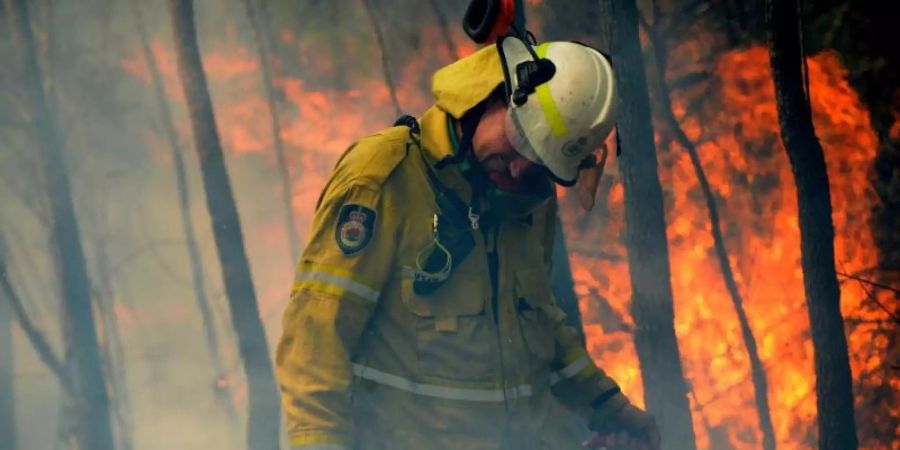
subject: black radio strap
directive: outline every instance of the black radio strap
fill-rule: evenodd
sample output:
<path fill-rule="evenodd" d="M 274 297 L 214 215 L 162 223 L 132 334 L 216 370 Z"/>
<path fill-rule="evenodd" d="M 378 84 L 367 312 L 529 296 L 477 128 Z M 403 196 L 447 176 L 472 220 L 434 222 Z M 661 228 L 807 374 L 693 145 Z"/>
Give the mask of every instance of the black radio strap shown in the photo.
<path fill-rule="evenodd" d="M 472 235 L 468 204 L 462 200 L 456 192 L 446 186 L 440 181 L 425 157 L 418 136 L 420 131 L 418 123 L 414 117 L 408 115 L 404 115 L 396 121 L 394 125 L 403 125 L 410 128 L 410 140 L 415 144 L 422 160 L 429 183 L 437 206 L 439 210 L 438 219 L 438 238 L 451 255 L 452 260 L 451 273 L 471 252 L 475 245 L 475 241 Z M 426 295 L 432 293 L 447 280 L 438 280 L 428 277 L 417 277 L 414 281 L 414 289 L 417 295 Z M 427 272 L 436 272 L 444 265 L 446 256 L 434 251 L 429 257 L 422 268 Z M 407 142 L 407 152 L 411 143 Z"/>

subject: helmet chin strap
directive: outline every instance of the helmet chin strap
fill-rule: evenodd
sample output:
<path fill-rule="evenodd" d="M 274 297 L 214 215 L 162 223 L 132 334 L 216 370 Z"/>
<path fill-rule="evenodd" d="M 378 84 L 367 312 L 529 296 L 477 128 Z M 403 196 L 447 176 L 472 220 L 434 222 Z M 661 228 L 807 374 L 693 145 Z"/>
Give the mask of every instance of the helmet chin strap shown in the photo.
<path fill-rule="evenodd" d="M 564 180 L 560 178 L 553 174 L 550 170 L 545 167 L 544 171 L 547 176 L 556 183 L 564 187 L 570 187 L 574 186 L 577 182 L 578 176 L 571 180 Z M 579 171 L 582 169 L 579 167 Z"/>

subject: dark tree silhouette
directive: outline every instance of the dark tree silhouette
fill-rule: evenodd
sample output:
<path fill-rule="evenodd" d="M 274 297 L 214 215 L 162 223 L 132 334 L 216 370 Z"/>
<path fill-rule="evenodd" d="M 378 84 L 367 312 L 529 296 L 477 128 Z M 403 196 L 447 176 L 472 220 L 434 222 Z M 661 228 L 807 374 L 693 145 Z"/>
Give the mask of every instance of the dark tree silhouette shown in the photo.
<path fill-rule="evenodd" d="M 16 0 L 13 9 L 23 49 L 24 62 L 23 66 L 39 140 L 40 160 L 50 204 L 50 217 L 51 241 L 54 247 L 62 297 L 63 330 L 73 366 L 72 376 L 75 388 L 73 402 L 77 414 L 75 434 L 80 448 L 102 450 L 112 449 L 114 444 L 109 413 L 109 402 L 94 320 L 86 261 L 80 238 L 79 227 L 73 204 L 63 148 L 63 141 L 55 110 L 44 90 L 45 77 L 39 65 L 27 0 Z"/>
<path fill-rule="evenodd" d="M 59 381 L 62 388 L 69 396 L 74 396 L 75 389 L 71 384 L 69 371 L 61 360 L 53 351 L 44 333 L 40 331 L 28 315 L 21 299 L 12 284 L 8 273 L 6 249 L 2 236 L 0 236 L 0 297 L 4 297 L 10 315 L 15 318 L 21 329 L 38 355 L 39 358 Z"/>
<path fill-rule="evenodd" d="M 383 32 L 381 26 L 377 17 L 375 16 L 376 12 L 371 4 L 371 0 L 361 0 L 371 24 L 381 56 L 382 68 L 385 81 L 390 93 L 392 104 L 398 117 L 402 113 L 402 109 L 398 99 L 388 56 Z"/>
<path fill-rule="evenodd" d="M 154 95 L 159 105 L 161 126 L 169 147 L 169 153 L 172 159 L 176 177 L 176 186 L 188 259 L 191 269 L 191 280 L 197 305 L 203 324 L 207 349 L 213 364 L 217 383 L 225 378 L 227 374 L 221 356 L 219 338 L 216 331 L 214 318 L 205 284 L 206 277 L 199 246 L 195 233 L 191 212 L 191 194 L 187 179 L 187 172 L 180 142 L 171 110 L 164 88 L 163 79 L 151 50 L 148 36 L 138 0 L 131 0 L 130 4 L 135 20 L 136 31 L 140 39 L 142 54 L 150 75 Z M 217 390 L 221 405 L 228 409 L 228 413 L 233 416 L 234 412 L 230 398 L 228 386 L 223 386 Z"/>
<path fill-rule="evenodd" d="M 729 294 L 738 319 L 744 344 L 747 352 L 751 369 L 758 420 L 763 439 L 763 450 L 774 450 L 776 446 L 775 435 L 768 400 L 768 384 L 766 374 L 757 347 L 757 343 L 749 322 L 742 297 L 730 264 L 721 227 L 718 206 L 711 187 L 708 181 L 694 142 L 686 134 L 674 114 L 669 86 L 665 78 L 667 60 L 665 44 L 653 25 L 646 24 L 645 29 L 650 43 L 656 70 L 655 78 L 663 120 L 676 141 L 688 154 L 704 196 L 710 221 L 710 231 L 713 238 L 715 251 L 726 288 Z M 653 0 L 654 11 L 658 11 L 658 2 Z M 658 12 L 653 16 L 660 17 Z"/>
<path fill-rule="evenodd" d="M 16 435 L 14 399 L 14 348 L 12 337 L 13 313 L 7 292 L 0 288 L 0 363 L 0 402 L 0 448 L 11 449 L 16 449 Z M 2 236 L 0 236 L 0 283 L 6 284 L 8 279 L 5 268 L 6 264 L 6 257 Z"/>
<path fill-rule="evenodd" d="M 696 447 L 687 395 L 689 390 L 684 377 L 674 326 L 674 313 L 661 184 L 658 177 L 647 85 L 638 32 L 638 11 L 634 0 L 602 0 L 600 25 L 601 41 L 608 43 L 611 52 L 621 105 L 618 123 L 618 130 L 622 148 L 620 167 L 625 199 L 625 239 L 628 255 L 632 294 L 631 311 L 635 324 L 635 345 L 640 363 L 647 409 L 656 416 L 664 445 L 671 448 L 692 449 Z"/>
<path fill-rule="evenodd" d="M 260 0 L 243 0 L 246 12 L 257 46 L 258 57 L 260 61 L 261 75 L 266 94 L 271 123 L 271 131 L 273 139 L 276 162 L 279 173 L 283 206 L 285 215 L 285 226 L 288 239 L 291 263 L 293 265 L 298 257 L 301 245 L 297 234 L 292 203 L 292 194 L 291 179 L 285 155 L 284 145 L 281 133 L 281 121 L 279 109 L 278 95 L 273 82 L 274 71 L 270 59 L 275 50 L 268 24 L 268 18 L 264 13 Z"/>
<path fill-rule="evenodd" d="M 279 447 L 280 404 L 264 328 L 260 317 L 249 264 L 244 247 L 240 221 L 220 141 L 200 55 L 194 21 L 193 1 L 189 0 L 169 0 L 178 68 L 189 113 L 206 196 L 207 207 L 210 213 L 225 289 L 231 312 L 231 320 L 238 339 L 239 352 L 242 359 L 248 387 L 249 409 L 247 432 L 247 448 L 254 450 L 275 450 Z"/>
<path fill-rule="evenodd" d="M 797 189 L 802 269 L 814 352 L 818 414 L 819 450 L 846 450 L 858 448 L 851 374 L 844 325 L 840 310 L 840 293 L 834 263 L 834 232 L 829 184 L 823 150 L 815 134 L 811 109 L 804 83 L 804 58 L 800 30 L 799 2 L 766 0 L 766 16 L 769 34 L 770 59 L 775 88 L 782 139 L 789 157 Z"/>
<path fill-rule="evenodd" d="M 94 303 L 101 321 L 100 331 L 102 355 L 111 404 L 111 416 L 114 420 L 117 440 L 116 450 L 131 450 L 133 446 L 133 428 L 131 418 L 131 403 L 128 389 L 124 349 L 118 321 L 115 312 L 116 297 L 107 240 L 104 235 L 94 241 L 95 280 L 97 285 L 94 289 Z"/>
<path fill-rule="evenodd" d="M 461 56 L 451 34 L 446 14 L 442 9 L 438 0 L 429 0 L 429 3 L 433 11 L 442 35 L 445 41 L 451 60 L 456 60 Z"/>

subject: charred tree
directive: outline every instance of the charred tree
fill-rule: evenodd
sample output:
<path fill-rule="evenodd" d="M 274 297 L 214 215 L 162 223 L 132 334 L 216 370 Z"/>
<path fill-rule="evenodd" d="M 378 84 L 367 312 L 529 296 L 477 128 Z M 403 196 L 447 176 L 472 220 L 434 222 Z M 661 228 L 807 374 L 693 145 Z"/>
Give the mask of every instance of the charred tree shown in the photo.
<path fill-rule="evenodd" d="M 57 268 L 61 280 L 63 325 L 66 341 L 73 351 L 74 405 L 77 412 L 76 437 L 81 448 L 101 450 L 112 449 L 114 444 L 109 413 L 109 405 L 92 307 L 89 281 L 84 253 L 80 238 L 79 225 L 74 208 L 63 150 L 63 141 L 55 112 L 44 90 L 45 78 L 38 61 L 27 0 L 16 0 L 13 7 L 23 48 L 25 78 L 28 83 L 28 94 L 32 103 L 37 134 L 40 141 L 40 158 L 50 206 L 51 241 L 56 250 Z"/>
<path fill-rule="evenodd" d="M 206 277 L 199 246 L 196 237 L 191 212 L 191 194 L 187 179 L 187 171 L 180 142 L 164 87 L 163 79 L 151 50 L 148 36 L 138 0 L 130 0 L 130 6 L 134 15 L 136 28 L 141 45 L 142 53 L 150 75 L 154 95 L 158 103 L 162 129 L 168 144 L 176 176 L 176 188 L 181 214 L 182 227 L 185 238 L 188 261 L 191 268 L 191 280 L 197 307 L 203 323 L 206 344 L 215 372 L 217 391 L 221 405 L 228 409 L 228 413 L 233 416 L 234 412 L 227 384 L 220 387 L 219 382 L 225 379 L 227 374 L 221 356 L 219 339 L 205 284 Z"/>
<path fill-rule="evenodd" d="M 620 172 L 624 187 L 625 207 L 625 242 L 627 247 L 632 294 L 631 311 L 635 324 L 634 338 L 641 369 L 647 409 L 656 416 L 664 444 L 669 448 L 688 449 L 696 448 L 688 399 L 689 389 L 684 377 L 674 325 L 674 311 L 662 190 L 658 176 L 648 91 L 638 32 L 638 11 L 634 0 L 602 0 L 601 5 L 605 14 L 600 14 L 601 39 L 608 43 L 611 52 L 621 106 L 618 129 L 622 150 L 620 157 Z"/>
<path fill-rule="evenodd" d="M 762 449 L 767 450 L 774 450 L 776 446 L 775 436 L 768 399 L 768 386 L 767 377 L 758 351 L 757 345 L 729 259 L 721 226 L 718 207 L 714 194 L 707 178 L 694 142 L 689 138 L 675 116 L 672 104 L 669 86 L 665 78 L 667 62 L 665 44 L 653 26 L 647 25 L 645 29 L 652 48 L 656 72 L 655 80 L 659 96 L 660 108 L 663 119 L 678 144 L 687 152 L 695 172 L 705 200 L 710 222 L 710 229 L 713 239 L 715 251 L 726 288 L 729 294 L 738 319 L 744 344 L 747 352 L 750 365 L 759 424 L 762 437 Z M 658 4 L 654 1 L 654 8 Z"/>
<path fill-rule="evenodd" d="M 264 328 L 260 316 L 248 260 L 244 247 L 240 221 L 219 137 L 197 41 L 192 0 L 169 0 L 178 68 L 189 113 L 206 196 L 206 202 L 211 218 L 226 294 L 230 307 L 232 324 L 238 338 L 238 345 L 248 386 L 249 408 L 247 432 L 247 445 L 249 449 L 277 449 L 279 445 L 280 404 Z"/>
<path fill-rule="evenodd" d="M 543 0 L 537 7 L 540 13 L 540 17 L 544 18 L 543 23 L 541 40 L 560 40 L 583 39 L 586 43 L 593 44 L 596 37 L 596 25 L 600 19 L 600 3 L 593 0 Z"/>
<path fill-rule="evenodd" d="M 94 290 L 95 306 L 102 324 L 100 336 L 101 347 L 105 371 L 109 386 L 108 390 L 111 402 L 111 417 L 115 420 L 117 441 L 116 450 L 133 450 L 133 428 L 131 418 L 131 403 L 127 383 L 126 362 L 119 325 L 115 311 L 116 297 L 112 272 L 112 264 L 109 257 L 108 242 L 104 235 L 94 240 L 94 252 L 95 270 L 97 283 Z M 108 201 L 100 200 L 99 204 L 108 206 Z"/>
<path fill-rule="evenodd" d="M 261 4 L 257 4 L 258 0 L 243 0 L 247 16 L 257 45 L 258 57 L 260 61 L 261 73 L 266 94 L 271 121 L 271 129 L 277 166 L 279 173 L 283 206 L 285 211 L 285 225 L 289 246 L 291 265 L 295 263 L 299 253 L 301 244 L 297 235 L 297 229 L 294 218 L 294 211 L 292 205 L 292 184 L 287 162 L 285 156 L 284 145 L 281 133 L 281 121 L 279 109 L 278 94 L 273 82 L 273 69 L 270 56 L 275 50 L 268 27 L 268 19 L 263 10 Z"/>
<path fill-rule="evenodd" d="M 818 414 L 819 450 L 855 449 L 858 445 L 854 412 L 854 402 L 847 344 L 840 308 L 840 292 L 836 275 L 834 249 L 834 230 L 828 177 L 823 150 L 815 134 L 810 103 L 804 83 L 804 66 L 805 62 L 800 31 L 799 2 L 766 0 L 766 17 L 769 34 L 770 58 L 782 139 L 790 161 L 796 184 L 801 248 L 801 262 L 814 352 Z"/>
<path fill-rule="evenodd" d="M 14 397 L 14 347 L 12 339 L 12 327 L 13 323 L 12 316 L 12 310 L 7 293 L 0 289 L 0 448 L 16 450 L 16 435 Z M 3 245 L 2 236 L 0 236 L 0 283 L 7 283 L 7 277 L 5 268 L 6 258 Z"/>

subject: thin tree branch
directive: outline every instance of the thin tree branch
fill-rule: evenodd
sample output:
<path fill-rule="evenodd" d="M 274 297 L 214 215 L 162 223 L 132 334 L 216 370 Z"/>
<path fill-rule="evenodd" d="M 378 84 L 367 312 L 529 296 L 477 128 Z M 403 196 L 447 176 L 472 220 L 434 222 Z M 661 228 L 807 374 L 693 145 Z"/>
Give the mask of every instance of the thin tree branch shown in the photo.
<path fill-rule="evenodd" d="M 34 323 L 28 315 L 20 298 L 9 280 L 5 260 L 0 256 L 0 284 L 20 326 L 38 355 L 40 359 L 57 378 L 66 393 L 70 396 L 74 396 L 75 391 L 71 383 L 68 371 L 59 357 L 55 355 L 47 339 Z"/>
<path fill-rule="evenodd" d="M 849 274 L 844 272 L 838 271 L 837 275 L 844 277 L 847 279 L 858 281 L 858 282 L 870 285 L 877 288 L 887 290 L 895 293 L 900 295 L 900 289 L 866 279 L 853 274 Z"/>
<path fill-rule="evenodd" d="M 291 179 L 285 155 L 284 144 L 281 134 L 281 122 L 278 97 L 273 81 L 276 69 L 270 62 L 270 54 L 276 50 L 270 47 L 275 45 L 270 36 L 266 22 L 267 18 L 261 5 L 255 4 L 256 0 L 243 0 L 246 12 L 257 46 L 262 78 L 266 94 L 271 121 L 271 131 L 280 180 L 282 201 L 285 217 L 285 225 L 290 254 L 290 264 L 293 265 L 299 253 L 301 244 L 297 234 L 292 203 L 293 197 Z"/>
<path fill-rule="evenodd" d="M 767 450 L 775 450 L 776 443 L 768 399 L 767 378 L 757 347 L 756 341 L 730 264 L 721 228 L 719 213 L 714 194 L 707 178 L 694 143 L 689 138 L 674 115 L 669 89 L 665 80 L 666 62 L 664 43 L 654 28 L 647 26 L 645 30 L 650 41 L 652 54 L 656 63 L 656 81 L 662 106 L 661 111 L 665 121 L 679 144 L 687 151 L 705 199 L 710 222 L 710 229 L 714 242 L 714 246 L 723 278 L 737 316 L 748 355 L 750 364 L 760 430 L 763 436 L 763 448 Z M 646 19 L 642 23 L 647 24 Z"/>
<path fill-rule="evenodd" d="M 883 304 L 878 300 L 876 295 L 869 289 L 863 281 L 859 281 L 860 286 L 866 294 L 869 299 L 873 302 L 881 309 L 896 323 L 900 326 L 900 316 L 891 311 Z"/>

